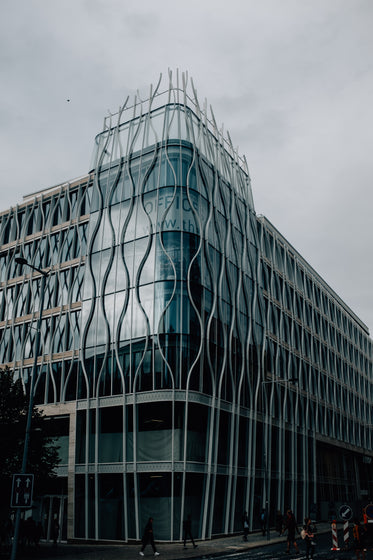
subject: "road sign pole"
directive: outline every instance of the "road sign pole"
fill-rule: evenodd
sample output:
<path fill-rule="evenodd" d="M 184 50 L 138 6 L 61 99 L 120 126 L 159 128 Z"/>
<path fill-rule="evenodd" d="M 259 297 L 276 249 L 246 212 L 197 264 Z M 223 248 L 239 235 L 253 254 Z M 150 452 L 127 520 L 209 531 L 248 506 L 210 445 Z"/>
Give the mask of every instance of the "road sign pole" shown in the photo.
<path fill-rule="evenodd" d="M 36 379 L 37 363 L 39 352 L 41 332 L 42 316 L 43 311 L 46 280 L 49 272 L 46 272 L 31 266 L 41 273 L 40 292 L 40 306 L 38 318 L 36 326 L 36 331 L 34 347 L 34 357 L 33 366 L 31 374 L 29 395 L 28 410 L 26 425 L 21 472 L 22 474 L 26 473 L 31 427 L 34 399 L 34 394 Z M 13 540 L 10 560 L 16 560 L 21 516 L 21 509 L 18 507 L 16 515 Z M 20 264 L 28 264 L 27 261 Z"/>

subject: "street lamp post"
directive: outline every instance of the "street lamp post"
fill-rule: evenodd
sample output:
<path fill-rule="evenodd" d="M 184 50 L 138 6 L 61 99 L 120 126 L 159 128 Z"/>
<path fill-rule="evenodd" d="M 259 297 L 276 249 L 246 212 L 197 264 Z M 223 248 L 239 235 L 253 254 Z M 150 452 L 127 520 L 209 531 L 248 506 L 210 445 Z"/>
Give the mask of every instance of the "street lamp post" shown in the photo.
<path fill-rule="evenodd" d="M 270 540 L 270 475 L 268 472 L 269 466 L 268 456 L 269 450 L 269 424 L 267 420 L 266 432 L 266 436 L 263 441 L 263 449 L 264 467 L 265 471 L 264 476 L 264 480 L 266 496 L 265 506 L 266 518 L 266 530 L 267 540 Z M 267 384 L 273 384 L 277 383 L 285 385 L 289 383 L 293 384 L 299 382 L 297 377 L 287 379 L 273 379 L 261 382 L 262 387 Z M 268 408 L 267 412 L 267 416 L 269 419 L 270 414 Z"/>
<path fill-rule="evenodd" d="M 37 321 L 34 348 L 34 358 L 30 382 L 28 409 L 26 424 L 21 471 L 21 474 L 25 474 L 27 466 L 31 426 L 33 408 L 35 383 L 36 379 L 37 361 L 39 353 L 40 341 L 40 335 L 42 319 L 46 281 L 49 271 L 44 271 L 32 265 L 25 259 L 21 257 L 16 257 L 15 262 L 22 266 L 26 265 L 41 274 L 40 293 L 40 308 Z M 21 509 L 18 507 L 16 514 L 14 533 L 11 555 L 11 560 L 15 560 L 17 553 L 21 515 Z"/>

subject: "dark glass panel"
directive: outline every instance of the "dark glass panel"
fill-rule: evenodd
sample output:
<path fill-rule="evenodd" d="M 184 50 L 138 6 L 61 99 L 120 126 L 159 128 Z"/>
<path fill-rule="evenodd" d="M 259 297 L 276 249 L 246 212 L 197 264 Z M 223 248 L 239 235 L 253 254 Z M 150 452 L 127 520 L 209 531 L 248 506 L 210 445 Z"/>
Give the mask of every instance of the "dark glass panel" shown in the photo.
<path fill-rule="evenodd" d="M 88 477 L 88 505 L 87 509 L 88 515 L 88 539 L 95 539 L 95 530 L 96 520 L 95 513 L 96 495 L 95 480 L 95 476 L 99 475 L 89 474 Z"/>
<path fill-rule="evenodd" d="M 65 344 L 66 332 L 65 328 L 66 320 L 66 315 L 61 315 L 61 316 L 53 318 L 52 327 L 51 325 L 52 333 L 52 344 L 51 353 L 59 353 L 65 351 L 66 347 Z"/>
<path fill-rule="evenodd" d="M 85 475 L 75 475 L 75 479 L 74 514 L 75 525 L 74 530 L 74 536 L 77 538 L 85 538 Z"/>
<path fill-rule="evenodd" d="M 42 220 L 41 229 L 47 229 L 49 225 L 50 212 L 51 208 L 51 203 L 49 199 L 48 201 L 44 201 L 42 205 Z"/>
<path fill-rule="evenodd" d="M 59 446 L 58 452 L 61 460 L 61 464 L 68 464 L 69 436 L 69 425 L 70 423 L 68 414 L 65 416 L 61 415 L 59 416 L 51 416 L 46 419 L 43 426 L 43 434 L 48 437 L 54 439 L 55 445 Z"/>
<path fill-rule="evenodd" d="M 81 370 L 79 366 L 80 374 L 78 377 L 78 387 L 77 398 L 80 399 L 86 399 L 88 394 L 89 394 L 89 389 L 85 376 Z"/>
<path fill-rule="evenodd" d="M 129 512 L 127 519 L 128 529 L 128 533 L 129 537 L 134 538 L 136 537 L 136 519 L 134 514 L 135 510 L 135 485 L 134 474 L 130 473 L 125 473 L 125 487 L 124 491 L 126 491 L 127 497 L 127 512 Z"/>
<path fill-rule="evenodd" d="M 225 465 L 229 464 L 229 458 L 230 440 L 231 442 L 230 434 L 230 430 L 231 414 L 226 411 L 221 410 L 219 420 L 219 430 L 218 451 L 218 455 L 217 460 L 219 464 L 223 464 Z"/>
<path fill-rule="evenodd" d="M 158 340 L 159 346 L 162 351 L 162 355 L 157 349 L 155 352 L 154 363 L 155 361 L 155 373 L 156 387 L 157 389 L 166 388 L 172 388 L 174 380 L 175 387 L 179 387 L 180 380 L 178 372 L 179 372 L 178 361 L 180 349 L 180 344 L 181 336 L 176 334 L 160 334 L 158 336 Z"/>
<path fill-rule="evenodd" d="M 161 282 L 154 285 L 154 295 L 156 304 L 155 317 L 155 324 L 158 325 L 158 332 L 159 334 L 180 332 L 181 327 L 180 308 L 180 304 L 181 298 L 179 297 L 181 288 L 180 282 L 176 284 L 176 289 L 173 282 Z"/>
<path fill-rule="evenodd" d="M 197 173 L 197 169 L 194 163 L 191 167 L 192 159 L 192 154 L 188 154 L 184 152 L 182 154 L 181 181 L 181 186 L 187 186 L 191 189 L 197 190 L 199 188 L 205 192 L 205 189 L 201 188 L 201 180 Z"/>
<path fill-rule="evenodd" d="M 144 351 L 147 346 L 147 343 L 145 339 L 139 339 L 132 344 L 129 356 L 127 356 L 128 362 L 130 365 L 130 370 L 131 378 L 134 379 L 137 371 L 138 373 L 136 380 L 136 387 L 132 390 L 137 391 L 141 391 L 150 390 L 153 388 L 152 377 L 152 373 L 146 365 L 145 369 L 140 369 L 142 368 L 141 363 L 143 357 Z"/>
<path fill-rule="evenodd" d="M 66 231 L 63 240 L 61 240 L 61 247 L 62 249 L 60 259 L 61 262 L 72 260 L 75 256 L 76 231 L 74 226 L 70 228 L 70 229 Z"/>
<path fill-rule="evenodd" d="M 23 236 L 28 234 L 27 231 L 27 224 L 29 220 L 30 214 L 26 217 L 26 212 L 25 210 L 21 210 L 17 212 L 16 216 L 17 220 L 16 225 L 17 223 L 17 230 L 16 235 L 19 237 L 23 237 Z M 32 232 L 32 227 L 31 230 Z"/>
<path fill-rule="evenodd" d="M 6 244 L 10 242 L 15 239 L 14 238 L 15 220 L 14 211 L 10 210 L 9 213 L 4 216 L 1 221 L 1 234 L 2 238 L 1 240 L 1 244 Z"/>
<path fill-rule="evenodd" d="M 205 475 L 197 473 L 186 473 L 185 484 L 185 496 L 183 517 L 185 520 L 190 513 L 192 521 L 192 533 L 195 538 L 199 538 L 201 534 L 204 507 L 203 507 L 205 495 Z"/>
<path fill-rule="evenodd" d="M 123 476 L 120 474 L 101 474 L 98 479 L 99 485 L 99 517 L 98 539 L 117 540 L 123 539 L 124 535 L 123 502 Z"/>
<path fill-rule="evenodd" d="M 151 389 L 153 384 L 152 373 L 152 350 L 147 350 L 144 355 L 139 356 L 141 363 L 139 372 L 141 377 L 139 386 L 139 390 L 144 390 Z"/>
<path fill-rule="evenodd" d="M 69 204 L 68 213 L 70 213 L 66 216 L 67 220 L 73 219 L 77 217 L 77 210 L 79 194 L 79 191 L 80 190 L 77 189 L 73 190 L 67 191 L 67 195 Z"/>
<path fill-rule="evenodd" d="M 90 210 L 91 213 L 95 212 L 104 208 L 107 202 L 107 191 L 111 192 L 111 187 L 115 178 L 117 168 L 111 169 L 113 170 L 107 169 L 97 173 L 94 181 L 92 187 L 92 196 Z"/>
<path fill-rule="evenodd" d="M 221 534 L 225 532 L 224 521 L 225 523 L 225 513 L 227 505 L 226 501 L 227 499 L 227 483 L 228 477 L 224 475 L 216 475 L 215 485 L 214 500 L 214 511 L 212 529 L 212 534 L 215 535 Z"/>
<path fill-rule="evenodd" d="M 149 402 L 151 403 L 141 404 L 138 407 L 138 431 L 151 431 L 165 429 L 169 430 L 172 429 L 172 402 Z"/>
<path fill-rule="evenodd" d="M 100 409 L 100 425 L 99 448 L 99 462 L 107 463 L 122 462 L 123 460 L 123 407 L 120 406 L 116 407 L 104 407 Z"/>
<path fill-rule="evenodd" d="M 114 390 L 115 393 L 122 393 L 122 375 L 120 370 L 122 370 L 124 381 L 125 386 L 123 389 L 126 393 L 130 391 L 130 344 L 118 348 L 120 349 L 115 353 L 116 358 L 116 362 L 114 378 L 115 379 L 114 386 L 119 389 Z"/>
<path fill-rule="evenodd" d="M 71 362 L 67 361 L 65 363 L 65 375 L 66 381 L 64 399 L 68 401 L 72 401 L 77 399 L 77 390 L 78 378 L 79 374 L 82 375 L 79 365 L 79 361 L 75 361 Z"/>
<path fill-rule="evenodd" d="M 45 403 L 46 386 L 46 382 L 48 371 L 48 366 L 44 365 L 37 376 L 36 381 L 34 392 L 34 401 L 36 405 L 39 405 Z"/>
<path fill-rule="evenodd" d="M 143 185 L 143 192 L 150 192 L 156 190 L 158 187 L 159 178 L 160 170 L 160 165 L 159 156 L 158 156 L 152 167 L 151 171 L 150 172 L 147 176 L 146 180 Z"/>
<path fill-rule="evenodd" d="M 182 260 L 182 236 L 181 232 L 163 232 L 161 239 L 157 234 L 156 239 L 156 248 L 155 271 L 155 281 L 162 280 L 180 279 L 182 274 L 182 269 L 183 265 Z"/>
<path fill-rule="evenodd" d="M 55 403 L 60 401 L 61 386 L 62 366 L 62 362 L 54 362 L 49 370 L 49 377 L 47 378 L 48 388 L 48 403 Z"/>
<path fill-rule="evenodd" d="M 187 455 L 186 459 L 189 461 L 204 462 L 206 459 L 206 439 L 208 430 L 209 412 L 209 407 L 191 402 L 188 405 L 188 415 L 187 444 Z"/>
<path fill-rule="evenodd" d="M 161 472 L 156 472 L 152 473 L 139 473 L 138 478 L 140 501 L 139 521 L 142 532 L 150 516 L 155 518 L 153 526 L 156 539 L 163 540 L 170 539 L 171 515 L 171 473 Z"/>
<path fill-rule="evenodd" d="M 53 197 L 51 200 L 51 226 L 59 225 L 62 221 L 62 205 L 63 201 L 58 195 L 57 197 Z"/>
<path fill-rule="evenodd" d="M 243 527 L 242 518 L 244 513 L 247 509 L 246 497 L 247 493 L 247 486 L 249 479 L 245 477 L 238 476 L 234 488 L 235 506 L 233 527 L 233 531 L 238 533 L 242 532 Z"/>
<path fill-rule="evenodd" d="M 76 417 L 76 447 L 75 451 L 76 457 L 76 464 L 85 463 L 86 459 L 86 424 L 87 412 L 84 410 L 78 410 Z"/>
<path fill-rule="evenodd" d="M 89 462 L 94 462 L 95 460 L 95 450 L 96 428 L 96 409 L 92 409 L 88 411 L 89 417 Z"/>
<path fill-rule="evenodd" d="M 238 467 L 248 467 L 248 457 L 247 455 L 249 442 L 251 446 L 251 442 L 249 440 L 249 418 L 240 416 L 239 423 L 239 434 L 238 457 Z"/>
<path fill-rule="evenodd" d="M 181 379 L 182 387 L 185 388 L 188 382 L 189 390 L 200 391 L 202 390 L 201 378 L 202 374 L 201 367 L 201 357 L 197 358 L 201 344 L 201 339 L 197 336 L 188 335 L 182 337 L 181 356 Z"/>
<path fill-rule="evenodd" d="M 183 474 L 180 472 L 175 472 L 173 475 L 173 498 L 174 506 L 173 529 L 173 536 L 175 540 L 183 537 L 181 520 L 182 516 L 181 508 L 182 498 L 182 490 Z M 198 533 L 191 533 L 195 536 Z"/>
<path fill-rule="evenodd" d="M 81 265 L 72 269 L 71 290 L 71 303 L 73 303 L 81 301 L 83 296 L 84 269 Z"/>
<path fill-rule="evenodd" d="M 78 228 L 78 233 L 77 246 L 76 253 L 77 257 L 86 255 L 87 249 L 87 229 L 88 225 L 86 222 L 85 224 L 79 225 Z"/>

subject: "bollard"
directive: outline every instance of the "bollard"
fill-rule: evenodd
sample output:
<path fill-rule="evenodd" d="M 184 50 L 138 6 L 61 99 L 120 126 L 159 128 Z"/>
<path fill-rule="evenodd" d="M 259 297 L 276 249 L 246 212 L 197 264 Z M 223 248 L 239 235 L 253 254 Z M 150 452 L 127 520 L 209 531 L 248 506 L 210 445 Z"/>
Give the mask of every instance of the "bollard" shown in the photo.
<path fill-rule="evenodd" d="M 340 550 L 340 548 L 338 546 L 338 540 L 337 529 L 337 525 L 335 520 L 334 519 L 331 525 L 332 531 L 332 546 L 331 550 L 334 551 Z"/>
<path fill-rule="evenodd" d="M 350 522 L 346 521 L 344 523 L 343 529 L 344 547 L 347 548 L 348 548 L 349 536 L 349 523 Z"/>

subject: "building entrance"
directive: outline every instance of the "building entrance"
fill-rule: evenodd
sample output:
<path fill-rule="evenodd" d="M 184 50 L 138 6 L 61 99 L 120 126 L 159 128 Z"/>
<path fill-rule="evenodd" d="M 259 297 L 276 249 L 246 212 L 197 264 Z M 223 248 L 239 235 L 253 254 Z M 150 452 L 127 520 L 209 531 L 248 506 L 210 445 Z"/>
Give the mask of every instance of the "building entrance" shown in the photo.
<path fill-rule="evenodd" d="M 42 513 L 43 537 L 46 541 L 55 542 L 67 541 L 67 496 L 46 495 L 42 498 L 41 509 Z"/>

